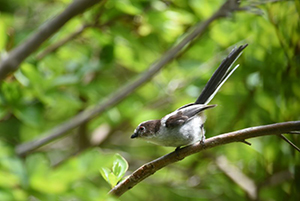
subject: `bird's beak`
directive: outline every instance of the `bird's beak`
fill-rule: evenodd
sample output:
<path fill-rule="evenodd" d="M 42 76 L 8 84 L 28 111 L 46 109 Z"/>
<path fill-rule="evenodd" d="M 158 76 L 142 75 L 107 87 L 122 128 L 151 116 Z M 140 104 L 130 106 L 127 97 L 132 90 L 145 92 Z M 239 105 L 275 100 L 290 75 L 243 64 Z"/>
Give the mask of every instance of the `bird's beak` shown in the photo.
<path fill-rule="evenodd" d="M 131 139 L 139 137 L 138 136 L 138 134 L 137 133 L 133 133 L 135 134 L 131 135 Z"/>

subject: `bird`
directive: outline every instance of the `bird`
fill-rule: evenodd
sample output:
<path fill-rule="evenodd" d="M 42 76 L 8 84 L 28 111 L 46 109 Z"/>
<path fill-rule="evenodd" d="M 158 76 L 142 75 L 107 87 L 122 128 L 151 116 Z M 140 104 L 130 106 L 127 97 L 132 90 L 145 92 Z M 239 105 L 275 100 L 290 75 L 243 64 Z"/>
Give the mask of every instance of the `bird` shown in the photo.
<path fill-rule="evenodd" d="M 209 103 L 214 97 L 220 88 L 239 66 L 232 67 L 235 62 L 249 44 L 245 44 L 233 49 L 225 59 L 221 63 L 204 87 L 200 95 L 194 103 L 187 104 L 166 115 L 160 119 L 144 121 L 138 125 L 131 136 L 132 139 L 142 139 L 158 145 L 170 147 L 176 147 L 177 151 L 180 147 L 193 144 L 197 142 L 204 144 L 205 138 L 205 132 L 204 125 L 206 118 L 203 112 L 218 105 L 209 105 Z"/>

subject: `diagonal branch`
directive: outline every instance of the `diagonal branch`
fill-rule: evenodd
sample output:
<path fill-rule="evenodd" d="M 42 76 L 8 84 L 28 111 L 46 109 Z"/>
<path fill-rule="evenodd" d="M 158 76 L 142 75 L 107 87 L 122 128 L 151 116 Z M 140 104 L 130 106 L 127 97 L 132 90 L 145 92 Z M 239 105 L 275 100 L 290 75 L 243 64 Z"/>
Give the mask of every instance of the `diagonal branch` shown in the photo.
<path fill-rule="evenodd" d="M 0 80 L 4 79 L 8 74 L 18 69 L 19 65 L 32 53 L 46 40 L 57 31 L 66 23 L 71 19 L 99 2 L 101 0 L 74 0 L 74 2 L 69 5 L 62 13 L 44 25 L 39 28 L 37 32 L 30 37 L 23 43 L 11 51 L 6 58 L 3 59 L 0 64 Z"/>
<path fill-rule="evenodd" d="M 299 147 L 298 147 L 288 139 L 282 134 L 278 137 L 280 137 L 293 147 L 293 148 L 299 152 L 300 152 L 300 151 Z M 296 134 L 296 133 L 290 132 L 288 133 L 291 134 Z M 300 133 L 297 133 L 298 134 L 300 134 Z"/>
<path fill-rule="evenodd" d="M 224 134 L 212 137 L 206 140 L 204 144 L 198 143 L 188 146 L 178 150 L 145 164 L 139 168 L 128 177 L 113 188 L 109 193 L 116 196 L 120 196 L 127 191 L 157 171 L 170 164 L 174 163 L 183 159 L 188 156 L 199 152 L 203 150 L 230 143 L 235 142 L 240 142 L 250 138 L 258 137 L 268 135 L 279 135 L 283 133 L 287 133 L 291 131 L 300 131 L 300 121 L 289 121 L 291 122 L 286 122 L 267 125 L 248 128 Z"/>
<path fill-rule="evenodd" d="M 168 63 L 174 59 L 180 52 L 183 49 L 192 41 L 198 37 L 203 34 L 207 27 L 215 20 L 222 17 L 225 17 L 232 12 L 238 10 L 239 4 L 237 0 L 227 0 L 221 7 L 220 9 L 213 14 L 210 18 L 203 22 L 196 25 L 191 33 L 189 34 L 181 41 L 166 52 L 160 59 L 156 61 L 150 66 L 148 70 L 135 80 L 120 88 L 116 92 L 112 94 L 102 102 L 97 105 L 82 112 L 74 117 L 52 129 L 42 134 L 42 136 L 36 140 L 18 145 L 16 149 L 17 154 L 24 156 L 36 149 L 52 141 L 65 135 L 66 132 L 90 120 L 96 116 L 102 113 L 107 109 L 115 105 L 125 98 L 141 85 L 148 81 Z"/>

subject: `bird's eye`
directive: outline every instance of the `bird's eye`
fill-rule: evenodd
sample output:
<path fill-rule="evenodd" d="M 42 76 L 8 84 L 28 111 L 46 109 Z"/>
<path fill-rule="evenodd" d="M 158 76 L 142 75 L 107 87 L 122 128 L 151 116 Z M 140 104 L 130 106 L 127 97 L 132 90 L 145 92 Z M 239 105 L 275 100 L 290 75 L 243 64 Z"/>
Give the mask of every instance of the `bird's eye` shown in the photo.
<path fill-rule="evenodd" d="M 140 126 L 139 130 L 142 131 L 146 130 L 145 129 L 145 127 L 144 126 Z"/>

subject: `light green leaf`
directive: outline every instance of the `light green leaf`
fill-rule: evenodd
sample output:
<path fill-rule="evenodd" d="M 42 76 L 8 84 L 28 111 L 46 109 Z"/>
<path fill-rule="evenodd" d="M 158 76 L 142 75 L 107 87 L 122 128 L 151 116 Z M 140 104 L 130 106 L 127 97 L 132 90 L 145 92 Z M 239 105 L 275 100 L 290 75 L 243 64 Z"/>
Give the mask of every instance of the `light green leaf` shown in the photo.
<path fill-rule="evenodd" d="M 103 167 L 99 170 L 103 178 L 110 184 L 109 178 L 109 174 L 112 172 L 107 168 Z"/>
<path fill-rule="evenodd" d="M 118 0 L 116 4 L 115 3 L 116 8 L 122 12 L 129 14 L 134 15 L 140 14 L 142 12 L 141 9 L 134 5 L 132 3 L 130 0 Z"/>
<path fill-rule="evenodd" d="M 1 50 L 5 48 L 6 40 L 7 36 L 6 38 L 6 27 L 3 21 L 0 21 L 0 50 Z"/>
<path fill-rule="evenodd" d="M 112 170 L 108 168 L 104 167 L 101 168 L 100 171 L 101 174 L 104 179 L 113 187 L 120 181 L 125 174 L 128 168 L 128 164 L 126 160 L 119 154 L 115 154 L 113 158 L 114 158 L 112 166 Z"/>
<path fill-rule="evenodd" d="M 108 178 L 112 188 L 115 186 L 117 185 L 115 184 L 117 184 L 119 180 L 116 175 L 115 175 L 112 173 L 111 172 L 108 176 Z"/>
<path fill-rule="evenodd" d="M 116 175 L 119 180 L 124 176 L 128 168 L 128 164 L 126 160 L 119 154 L 115 154 L 114 158 L 115 158 L 113 165 L 113 168 L 112 168 L 114 175 Z"/>
<path fill-rule="evenodd" d="M 111 172 L 112 171 L 108 168 L 103 167 L 103 168 L 100 169 L 100 172 L 103 178 L 110 184 L 112 188 L 117 184 L 119 180 L 117 176 L 113 174 L 115 173 Z"/>

